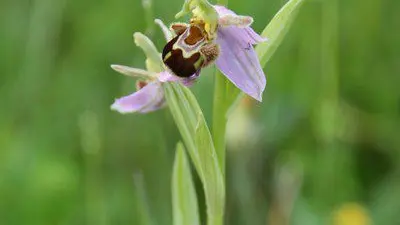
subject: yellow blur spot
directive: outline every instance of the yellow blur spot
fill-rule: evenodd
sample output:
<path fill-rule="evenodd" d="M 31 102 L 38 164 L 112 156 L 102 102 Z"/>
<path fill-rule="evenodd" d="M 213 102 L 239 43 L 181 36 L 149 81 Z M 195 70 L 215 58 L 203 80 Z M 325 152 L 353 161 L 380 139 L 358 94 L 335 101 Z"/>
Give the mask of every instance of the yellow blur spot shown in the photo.
<path fill-rule="evenodd" d="M 203 58 L 199 58 L 199 60 L 198 60 L 194 63 L 194 67 L 196 70 L 200 69 L 203 63 L 204 63 L 204 59 Z"/>
<path fill-rule="evenodd" d="M 362 205 L 355 203 L 347 203 L 343 205 L 335 212 L 333 219 L 333 225 L 372 225 L 372 223 L 370 219 L 367 211 Z"/>
<path fill-rule="evenodd" d="M 165 56 L 163 60 L 165 61 L 172 56 L 172 53 L 170 52 L 168 52 Z"/>

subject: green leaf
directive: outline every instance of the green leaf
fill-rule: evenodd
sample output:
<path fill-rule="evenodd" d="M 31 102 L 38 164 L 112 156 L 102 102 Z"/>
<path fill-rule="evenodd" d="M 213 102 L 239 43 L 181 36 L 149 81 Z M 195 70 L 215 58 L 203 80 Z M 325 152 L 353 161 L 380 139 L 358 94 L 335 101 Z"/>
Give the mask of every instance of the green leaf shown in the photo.
<path fill-rule="evenodd" d="M 224 175 L 225 165 L 225 134 L 227 121 L 229 114 L 229 109 L 233 106 L 241 91 L 218 70 L 215 75 L 215 87 L 214 92 L 213 113 L 213 117 L 212 132 L 215 146 L 218 158 L 219 166 L 220 164 L 222 172 Z"/>
<path fill-rule="evenodd" d="M 179 84 L 171 83 L 164 83 L 164 89 L 166 98 L 169 108 L 181 135 L 184 143 L 187 149 L 196 169 L 199 173 L 200 165 L 200 161 L 198 157 L 197 150 L 194 139 L 195 131 L 195 127 L 197 123 L 197 119 L 194 111 L 190 105 L 188 101 L 184 96 L 181 89 L 185 87 L 179 87 Z"/>
<path fill-rule="evenodd" d="M 164 85 L 166 98 L 170 109 L 181 136 L 203 185 L 207 204 L 208 224 L 210 225 L 222 223 L 224 205 L 225 197 L 223 176 L 218 162 L 216 153 L 211 135 L 200 107 L 195 97 L 189 89 L 177 83 L 165 83 Z"/>
<path fill-rule="evenodd" d="M 259 57 L 261 65 L 264 66 L 269 60 L 281 43 L 286 34 L 295 18 L 298 12 L 300 7 L 305 0 L 290 0 L 285 4 L 266 27 L 262 33 L 261 36 L 268 38 L 267 42 L 260 44 L 256 47 L 256 51 Z"/>
<path fill-rule="evenodd" d="M 222 175 L 221 170 L 219 167 L 217 156 L 208 127 L 203 118 L 204 118 L 201 112 L 199 112 L 198 117 L 198 123 L 196 127 L 196 133 L 195 138 L 196 145 L 198 149 L 202 149 L 202 151 L 199 151 L 199 156 L 202 163 L 203 177 L 203 181 L 205 192 L 205 196 L 207 204 L 208 224 L 222 224 L 222 221 L 224 209 L 224 200 L 225 196 L 224 183 L 224 179 Z"/>
<path fill-rule="evenodd" d="M 173 224 L 176 225 L 198 225 L 200 224 L 197 198 L 193 182 L 190 168 L 189 163 L 187 159 L 184 147 L 182 143 L 178 143 L 176 151 L 174 164 L 172 178 L 172 194 L 173 216 Z"/>

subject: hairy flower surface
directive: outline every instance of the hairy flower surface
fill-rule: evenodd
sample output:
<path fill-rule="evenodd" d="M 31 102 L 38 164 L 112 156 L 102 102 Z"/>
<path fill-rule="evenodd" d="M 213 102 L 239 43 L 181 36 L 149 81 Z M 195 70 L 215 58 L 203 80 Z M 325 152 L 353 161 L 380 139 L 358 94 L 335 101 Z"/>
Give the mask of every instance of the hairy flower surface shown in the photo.
<path fill-rule="evenodd" d="M 136 85 L 137 91 L 129 95 L 116 99 L 114 103 L 111 106 L 112 109 L 121 113 L 132 113 L 136 112 L 141 113 L 148 113 L 159 109 L 165 106 L 166 104 L 162 82 L 180 82 L 185 85 L 188 86 L 192 85 L 198 75 L 194 75 L 187 78 L 181 78 L 171 75 L 171 73 L 167 71 L 161 59 L 161 54 L 156 49 L 152 41 L 144 35 L 140 33 L 135 33 L 134 38 L 136 45 L 142 48 L 146 56 L 146 70 L 119 65 L 111 65 L 112 69 L 124 75 L 136 78 L 138 79 Z M 155 21 L 162 29 L 168 42 L 172 35 L 160 19 Z"/>

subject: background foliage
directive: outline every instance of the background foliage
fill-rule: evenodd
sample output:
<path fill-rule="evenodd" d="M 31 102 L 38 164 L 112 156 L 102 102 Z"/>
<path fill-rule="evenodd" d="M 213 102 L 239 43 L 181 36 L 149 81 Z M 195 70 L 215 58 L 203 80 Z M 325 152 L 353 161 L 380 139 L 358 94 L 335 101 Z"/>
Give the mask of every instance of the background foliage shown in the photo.
<path fill-rule="evenodd" d="M 109 106 L 115 98 L 134 90 L 134 81 L 119 75 L 108 67 L 113 63 L 144 67 L 144 54 L 132 43 L 132 32 L 139 31 L 147 33 L 161 50 L 164 43 L 163 35 L 152 23 L 154 15 L 168 23 L 173 21 L 183 2 L 179 0 L 153 0 L 152 6 L 145 11 L 140 0 L 93 1 L 63 0 L 2 0 L 0 4 L 0 93 L 2 105 L 0 109 L 0 224 L 10 225 L 29 224 L 171 224 L 172 219 L 170 183 L 175 146 L 180 137 L 167 109 L 147 115 L 123 115 L 110 111 Z M 400 2 L 393 0 L 309 0 L 303 6 L 286 39 L 266 67 L 268 85 L 261 105 L 246 98 L 233 114 L 228 132 L 227 189 L 226 224 L 294 224 L 298 225 L 329 224 L 357 225 L 374 223 L 388 225 L 400 225 L 400 96 L 400 63 L 400 33 L 398 29 Z M 241 14 L 249 14 L 255 18 L 254 29 L 260 32 L 285 1 L 281 0 L 229 0 L 230 8 Z M 193 89 L 203 109 L 207 120 L 211 120 L 213 69 L 208 69 Z M 204 201 L 200 183 L 197 178 L 195 184 L 200 195 L 200 210 L 204 218 Z"/>

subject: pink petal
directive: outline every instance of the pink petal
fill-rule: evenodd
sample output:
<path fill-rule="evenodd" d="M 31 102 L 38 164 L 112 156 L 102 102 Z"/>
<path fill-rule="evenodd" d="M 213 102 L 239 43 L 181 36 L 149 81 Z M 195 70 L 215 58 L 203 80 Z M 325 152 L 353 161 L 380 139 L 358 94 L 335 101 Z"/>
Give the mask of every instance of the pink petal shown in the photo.
<path fill-rule="evenodd" d="M 180 80 L 180 77 L 174 75 L 169 72 L 165 71 L 158 73 L 158 80 L 161 82 L 175 82 Z"/>
<path fill-rule="evenodd" d="M 161 108 L 165 105 L 164 93 L 160 82 L 153 82 L 148 84 L 144 87 L 138 91 L 133 93 L 133 94 L 116 99 L 111 108 L 112 109 L 117 111 L 121 113 L 134 113 L 132 112 L 146 113 L 154 111 Z"/>
<path fill-rule="evenodd" d="M 247 37 L 250 39 L 251 39 L 251 44 L 253 44 L 253 45 L 268 41 L 268 39 L 266 38 L 264 38 L 254 31 L 251 27 L 246 27 L 248 28 L 240 29 L 245 32 L 246 32 Z"/>
<path fill-rule="evenodd" d="M 196 80 L 200 75 L 200 69 L 198 72 L 187 78 L 181 78 L 181 80 L 180 80 L 182 84 L 188 87 L 192 86 L 195 82 Z"/>
<path fill-rule="evenodd" d="M 197 73 L 189 77 L 185 78 L 183 78 L 176 76 L 169 72 L 165 71 L 158 73 L 158 80 L 161 82 L 181 82 L 183 85 L 188 86 L 192 86 L 196 79 L 198 78 L 199 74 L 200 73 Z"/>
<path fill-rule="evenodd" d="M 250 27 L 224 26 L 220 26 L 218 29 L 217 43 L 221 46 L 221 53 L 216 62 L 216 64 L 223 74 L 240 89 L 247 94 L 259 101 L 262 101 L 262 92 L 264 91 L 266 84 L 266 78 L 259 62 L 259 60 L 253 46 L 254 45 L 267 40 L 259 35 Z M 220 17 L 228 15 L 232 15 L 236 16 L 236 13 L 222 6 L 214 6 Z"/>
<path fill-rule="evenodd" d="M 240 89 L 247 94 L 259 101 L 262 101 L 262 92 L 264 91 L 266 84 L 266 78 L 256 53 L 252 45 L 256 42 L 256 38 L 248 29 L 252 28 L 240 28 L 231 26 L 229 27 L 219 27 L 217 41 L 221 48 L 221 53 L 216 62 L 217 66 L 226 77 Z"/>
<path fill-rule="evenodd" d="M 258 34 L 250 27 L 242 28 L 231 26 L 229 27 L 223 27 L 226 28 L 231 28 L 231 34 L 232 34 L 240 41 L 244 41 L 246 45 L 248 41 L 249 43 L 254 44 L 252 45 L 267 41 L 267 39 L 262 37 Z M 225 15 L 234 15 L 236 16 L 237 14 L 231 10 L 230 10 L 223 6 L 216 5 L 214 7 L 219 15 L 219 17 L 221 17 Z"/>
<path fill-rule="evenodd" d="M 231 15 L 236 15 L 236 13 L 235 13 L 231 10 L 230 10 L 223 6 L 217 5 L 214 6 L 214 7 L 220 17 L 226 15 L 230 14 Z"/>

